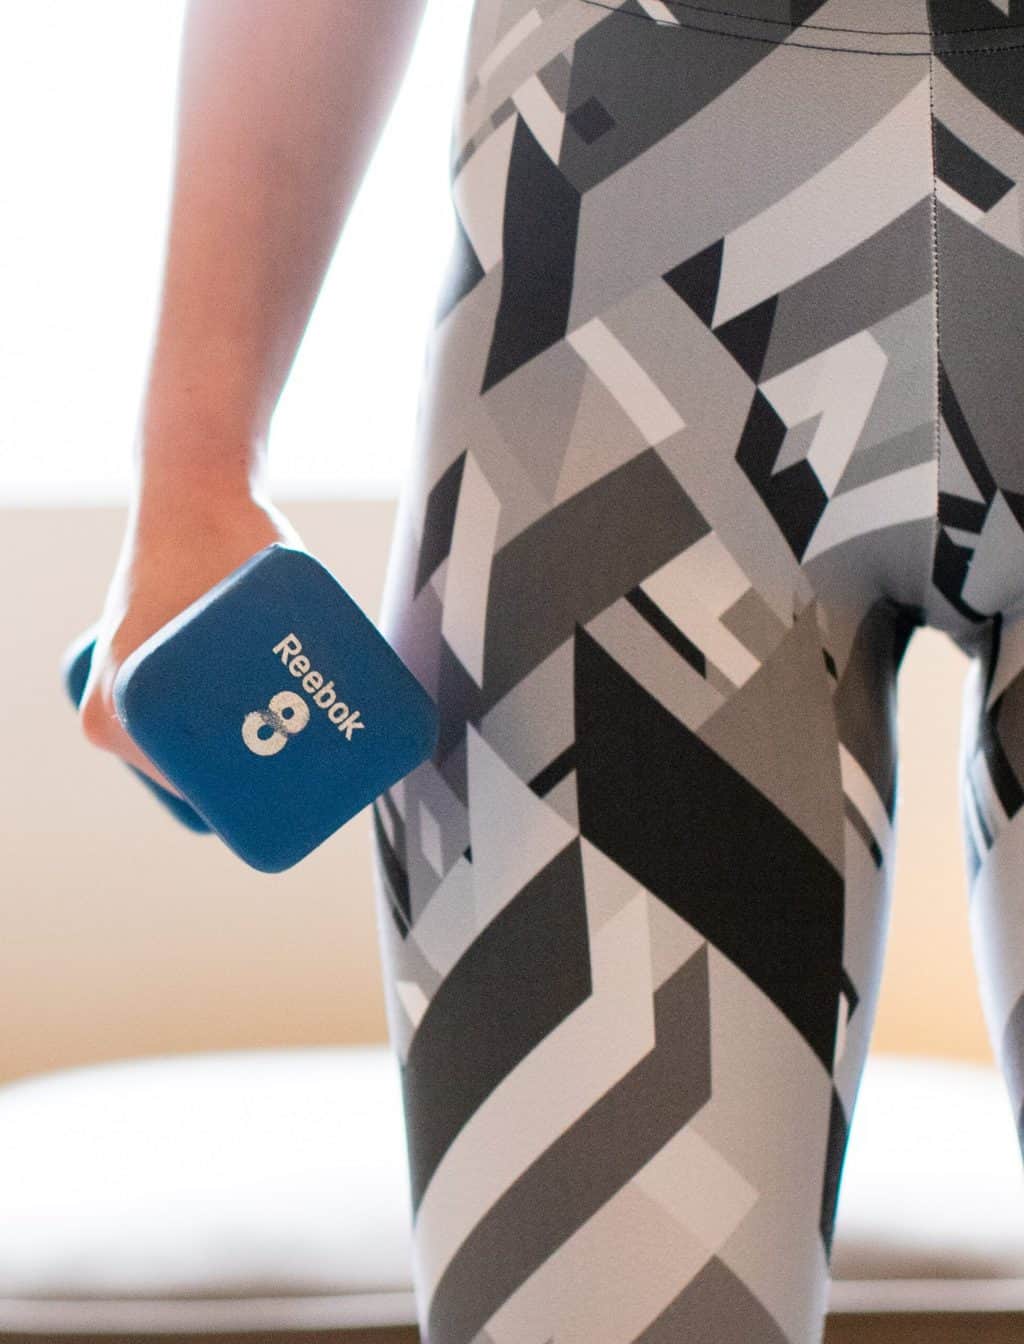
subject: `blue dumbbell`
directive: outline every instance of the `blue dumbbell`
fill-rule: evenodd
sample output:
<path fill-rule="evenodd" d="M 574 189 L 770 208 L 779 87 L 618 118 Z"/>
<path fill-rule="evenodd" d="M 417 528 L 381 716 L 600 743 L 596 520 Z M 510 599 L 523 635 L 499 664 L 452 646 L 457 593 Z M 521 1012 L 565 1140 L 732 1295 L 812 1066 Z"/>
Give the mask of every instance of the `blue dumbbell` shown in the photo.
<path fill-rule="evenodd" d="M 365 806 L 432 754 L 438 741 L 439 715 L 433 699 L 364 612 L 326 568 L 304 550 L 275 542 L 249 559 L 144 642 L 123 663 L 112 687 L 115 709 L 128 734 L 187 800 L 187 804 L 136 771 L 180 821 L 196 830 L 211 829 L 248 864 L 263 872 L 278 872 L 295 864 Z M 87 679 L 93 632 L 81 634 L 65 655 L 65 682 L 77 704 Z"/>

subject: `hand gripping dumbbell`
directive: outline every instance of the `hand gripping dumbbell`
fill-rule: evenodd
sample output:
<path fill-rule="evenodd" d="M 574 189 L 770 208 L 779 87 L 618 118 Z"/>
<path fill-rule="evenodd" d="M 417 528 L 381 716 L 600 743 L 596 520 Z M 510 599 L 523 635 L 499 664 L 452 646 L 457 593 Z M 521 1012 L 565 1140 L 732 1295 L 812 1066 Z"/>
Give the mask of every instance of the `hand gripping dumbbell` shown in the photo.
<path fill-rule="evenodd" d="M 141 644 L 121 665 L 113 685 L 114 710 L 132 739 L 184 797 L 184 802 L 134 766 L 130 767 L 181 822 L 195 831 L 213 831 L 248 864 L 263 872 L 279 872 L 295 864 L 365 806 L 434 752 L 440 725 L 435 702 L 377 628 L 329 571 L 304 550 L 275 542 L 250 558 Z M 77 707 L 87 682 L 96 626 L 82 633 L 65 652 L 62 668 L 66 689 Z"/>

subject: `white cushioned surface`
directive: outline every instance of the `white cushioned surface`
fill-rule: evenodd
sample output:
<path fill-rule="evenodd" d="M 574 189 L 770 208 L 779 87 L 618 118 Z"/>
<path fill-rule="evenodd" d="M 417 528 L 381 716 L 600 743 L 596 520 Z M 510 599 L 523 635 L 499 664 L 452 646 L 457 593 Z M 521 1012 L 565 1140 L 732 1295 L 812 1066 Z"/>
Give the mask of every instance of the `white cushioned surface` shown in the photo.
<path fill-rule="evenodd" d="M 414 1321 L 411 1292 L 411 1226 L 398 1064 L 385 1046 L 225 1051 L 127 1060 L 48 1073 L 0 1087 L 0 1329 L 27 1328 L 41 1316 L 31 1299 L 157 1300 L 190 1297 L 261 1300 L 260 1312 L 237 1311 L 230 1300 L 194 1311 L 171 1304 L 170 1318 L 188 1328 L 403 1323 Z M 133 1313 L 130 1308 L 81 1313 L 87 1328 L 143 1328 L 153 1313 Z M 77 1313 L 57 1308 L 54 1328 L 71 1329 Z M 300 1314 L 277 1300 L 297 1295 L 310 1299 Z"/>
<path fill-rule="evenodd" d="M 833 1277 L 849 1279 L 944 1277 L 971 1278 L 1024 1277 L 1024 1174 L 1009 1100 L 1002 1078 L 993 1067 L 969 1062 L 870 1055 L 854 1115 L 841 1190 L 832 1263 Z"/>
<path fill-rule="evenodd" d="M 0 1089 L 0 1330 L 49 1321 L 53 1329 L 156 1328 L 162 1323 L 201 1329 L 413 1322 L 410 1203 L 397 1061 L 385 1045 L 222 1052 L 140 1059 L 48 1073 Z M 1024 1180 L 1010 1108 L 1001 1077 L 989 1066 L 934 1059 L 870 1056 L 863 1080 L 843 1178 L 833 1255 L 834 1305 L 841 1310 L 884 1305 L 885 1280 L 998 1283 L 1002 1305 L 1024 1306 Z"/>

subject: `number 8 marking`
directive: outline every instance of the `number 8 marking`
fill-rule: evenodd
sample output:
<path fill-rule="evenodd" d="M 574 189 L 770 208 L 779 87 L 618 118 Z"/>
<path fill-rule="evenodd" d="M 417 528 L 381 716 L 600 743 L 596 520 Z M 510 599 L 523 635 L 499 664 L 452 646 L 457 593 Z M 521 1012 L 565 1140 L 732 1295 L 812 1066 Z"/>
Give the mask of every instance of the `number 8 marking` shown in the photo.
<path fill-rule="evenodd" d="M 246 715 L 242 727 L 242 737 L 249 750 L 258 756 L 272 756 L 281 751 L 290 739 L 306 727 L 310 718 L 310 710 L 305 701 L 295 692 L 281 690 L 271 698 L 266 709 L 253 711 Z"/>

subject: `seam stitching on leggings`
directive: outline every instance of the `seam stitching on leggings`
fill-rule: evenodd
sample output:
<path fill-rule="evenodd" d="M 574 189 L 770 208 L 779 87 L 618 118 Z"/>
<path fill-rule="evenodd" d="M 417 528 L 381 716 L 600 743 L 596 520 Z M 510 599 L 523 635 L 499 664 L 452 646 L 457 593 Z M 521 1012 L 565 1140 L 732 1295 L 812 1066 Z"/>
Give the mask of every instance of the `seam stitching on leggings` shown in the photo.
<path fill-rule="evenodd" d="M 975 32 L 1001 32 L 1017 30 L 1024 26 L 1019 24 L 1001 24 L 966 26 L 955 28 L 915 30 L 877 30 L 851 27 L 844 25 L 822 24 L 809 21 L 798 22 L 756 15 L 745 11 L 736 11 L 715 6 L 698 4 L 691 0 L 661 0 L 669 8 L 681 8 L 716 15 L 734 17 L 790 29 L 812 29 L 817 31 L 857 33 L 882 36 L 914 36 L 931 37 L 934 31 L 938 31 L 940 35 Z"/>
<path fill-rule="evenodd" d="M 579 0 L 585 4 L 602 9 L 609 14 L 624 19 L 633 19 L 654 24 L 673 30 L 686 29 L 748 41 L 760 42 L 765 44 L 821 51 L 893 57 L 911 57 L 932 56 L 932 47 L 905 51 L 891 51 L 863 48 L 851 48 L 829 43 L 803 43 L 778 38 L 756 36 L 748 33 L 737 33 L 680 20 L 676 23 L 669 24 L 645 14 L 628 13 L 603 0 Z M 954 47 L 943 47 L 939 55 L 954 54 L 981 55 L 1024 48 L 1024 42 L 991 46 L 962 48 Z M 1013 25 L 1014 29 L 1024 29 L 1024 25 Z M 797 25 L 791 31 L 798 31 L 802 25 Z"/>
<path fill-rule="evenodd" d="M 935 119 L 933 58 L 929 53 L 928 75 L 929 85 L 929 135 L 931 150 L 931 239 L 932 243 L 935 328 L 934 339 L 935 377 L 935 438 L 934 455 L 936 480 L 931 549 L 928 558 L 922 605 L 926 605 L 928 588 L 932 580 L 940 535 L 940 489 L 941 423 L 940 319 L 939 249 L 937 227 L 937 185 L 938 179 Z"/>

